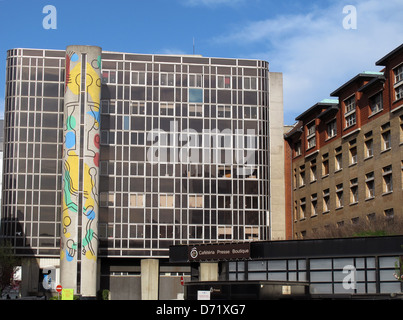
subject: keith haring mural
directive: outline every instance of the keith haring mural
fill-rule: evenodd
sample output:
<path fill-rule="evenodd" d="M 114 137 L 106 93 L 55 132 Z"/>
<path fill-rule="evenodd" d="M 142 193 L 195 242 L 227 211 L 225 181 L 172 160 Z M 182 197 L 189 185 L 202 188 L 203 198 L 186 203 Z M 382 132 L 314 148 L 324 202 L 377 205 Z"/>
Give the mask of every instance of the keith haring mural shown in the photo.
<path fill-rule="evenodd" d="M 85 281 L 85 272 L 95 273 L 98 247 L 98 233 L 99 195 L 98 191 L 99 181 L 100 124 L 101 66 L 101 49 L 97 47 L 77 46 L 69 46 L 66 51 L 66 74 L 64 108 L 64 136 L 63 171 L 62 231 L 61 246 L 61 275 L 75 273 L 71 270 L 77 267 L 77 261 L 81 260 L 81 282 Z M 72 282 L 76 281 L 74 276 L 70 276 Z"/>

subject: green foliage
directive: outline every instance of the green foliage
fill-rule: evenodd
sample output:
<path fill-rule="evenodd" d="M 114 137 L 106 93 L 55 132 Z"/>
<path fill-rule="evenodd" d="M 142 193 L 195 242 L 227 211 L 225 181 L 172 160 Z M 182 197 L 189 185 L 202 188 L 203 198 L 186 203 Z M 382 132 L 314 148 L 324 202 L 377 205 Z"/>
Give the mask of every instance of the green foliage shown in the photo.
<path fill-rule="evenodd" d="M 102 300 L 109 300 L 109 290 L 105 289 L 103 290 L 102 291 Z"/>
<path fill-rule="evenodd" d="M 377 230 L 373 231 L 369 230 L 370 231 L 363 231 L 352 234 L 353 237 L 363 237 L 380 236 L 387 236 L 389 235 L 387 231 L 383 230 Z"/>

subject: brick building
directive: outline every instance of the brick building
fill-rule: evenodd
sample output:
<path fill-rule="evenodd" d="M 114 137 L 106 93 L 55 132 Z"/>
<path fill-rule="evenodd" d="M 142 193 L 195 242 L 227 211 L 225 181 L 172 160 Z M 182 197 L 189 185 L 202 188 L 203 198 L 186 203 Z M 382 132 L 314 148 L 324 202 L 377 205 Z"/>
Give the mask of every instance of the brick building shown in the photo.
<path fill-rule="evenodd" d="M 288 223 L 287 236 L 295 238 L 321 237 L 327 229 L 340 232 L 356 225 L 362 225 L 376 219 L 395 221 L 403 215 L 402 207 L 403 123 L 403 44 L 375 63 L 383 70 L 379 72 L 361 72 L 331 93 L 332 99 L 323 100 L 308 109 L 296 118 L 298 122 L 285 133 L 286 157 L 286 198 L 290 200 L 287 205 L 286 214 L 289 218 Z"/>

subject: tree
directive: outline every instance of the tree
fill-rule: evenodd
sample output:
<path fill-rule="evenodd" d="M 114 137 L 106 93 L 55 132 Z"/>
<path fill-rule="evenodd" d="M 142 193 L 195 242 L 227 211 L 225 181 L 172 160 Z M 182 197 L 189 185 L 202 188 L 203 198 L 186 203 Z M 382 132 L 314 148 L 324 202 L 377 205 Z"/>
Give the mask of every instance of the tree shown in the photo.
<path fill-rule="evenodd" d="M 8 286 L 12 283 L 14 273 L 19 264 L 19 260 L 14 254 L 12 246 L 9 242 L 2 241 L 4 242 L 0 242 L 0 293 Z"/>

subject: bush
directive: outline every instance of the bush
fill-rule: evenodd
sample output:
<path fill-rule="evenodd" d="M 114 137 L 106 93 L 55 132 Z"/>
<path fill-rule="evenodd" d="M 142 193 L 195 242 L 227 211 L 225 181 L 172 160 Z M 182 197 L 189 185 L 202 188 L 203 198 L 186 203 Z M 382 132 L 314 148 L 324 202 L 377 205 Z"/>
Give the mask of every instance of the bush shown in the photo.
<path fill-rule="evenodd" d="M 316 232 L 307 233 L 304 239 L 312 239 L 335 238 L 358 237 L 383 236 L 403 235 L 403 218 L 399 217 L 389 218 L 385 217 L 369 220 L 361 218 L 359 223 L 353 224 L 349 224 L 341 226 L 336 225 L 325 227 L 317 227 Z"/>

